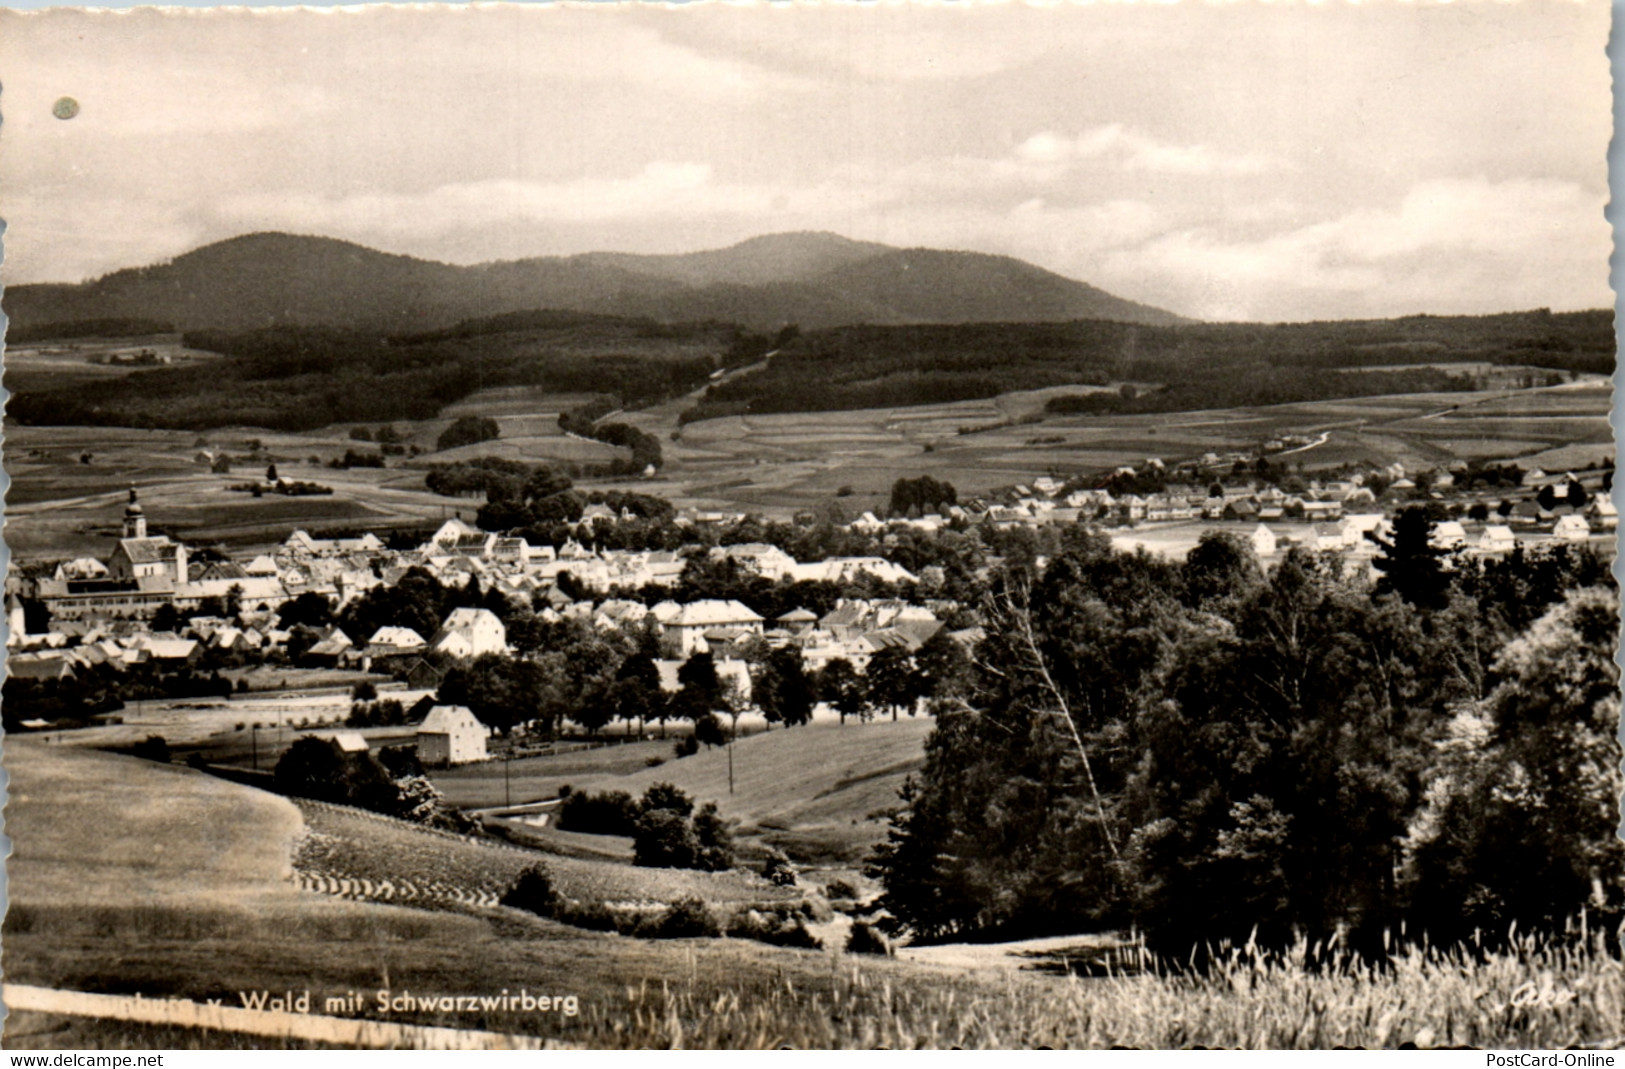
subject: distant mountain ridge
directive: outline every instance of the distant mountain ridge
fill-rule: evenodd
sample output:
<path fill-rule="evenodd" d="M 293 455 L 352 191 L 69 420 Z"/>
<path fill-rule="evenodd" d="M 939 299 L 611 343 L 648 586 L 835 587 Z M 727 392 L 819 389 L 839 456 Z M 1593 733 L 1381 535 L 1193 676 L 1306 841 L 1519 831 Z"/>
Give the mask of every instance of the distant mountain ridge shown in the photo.
<path fill-rule="evenodd" d="M 84 284 L 33 284 L 7 287 L 2 301 L 13 328 L 34 331 L 48 324 L 133 318 L 171 322 L 179 329 L 248 329 L 284 325 L 352 327 L 396 332 L 433 329 L 513 311 L 557 309 L 674 321 L 716 319 L 766 330 L 794 322 L 807 329 L 861 323 L 880 325 L 1093 319 L 1155 325 L 1186 322 L 1174 313 L 1131 301 L 1010 257 L 928 249 L 901 249 L 820 232 L 797 232 L 755 237 L 723 249 L 671 255 L 592 253 L 458 266 L 382 252 L 338 239 L 277 233 L 250 234 L 203 246 L 164 264 L 121 270 Z"/>

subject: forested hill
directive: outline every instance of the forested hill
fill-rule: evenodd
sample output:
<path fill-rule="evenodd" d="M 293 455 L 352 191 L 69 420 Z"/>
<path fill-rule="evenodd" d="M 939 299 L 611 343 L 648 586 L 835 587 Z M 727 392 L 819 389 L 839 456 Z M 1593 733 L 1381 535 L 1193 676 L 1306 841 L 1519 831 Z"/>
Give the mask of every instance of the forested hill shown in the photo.
<path fill-rule="evenodd" d="M 1280 324 L 1190 324 L 1155 326 L 1099 321 L 898 326 L 858 326 L 804 332 L 755 373 L 712 386 L 684 420 L 753 413 L 854 409 L 939 403 L 985 398 L 1016 390 L 1133 383 L 1152 385 L 1059 397 L 1050 403 L 1055 411 L 1125 412 L 1182 410 L 1291 402 L 1331 397 L 1464 389 L 1472 385 L 1466 366 L 1484 364 L 1546 368 L 1561 372 L 1612 373 L 1615 356 L 1612 310 L 1560 314 L 1537 310 L 1498 315 Z"/>
<path fill-rule="evenodd" d="M 465 320 L 542 307 L 675 322 L 718 319 L 762 330 L 793 323 L 809 328 L 856 323 L 901 324 L 988 321 L 1021 322 L 1083 318 L 1166 324 L 1182 321 L 1174 313 L 1138 304 L 1012 258 L 965 252 L 893 248 L 820 233 L 765 235 L 722 250 L 667 256 L 598 253 L 459 266 L 394 255 L 327 238 L 268 233 L 248 235 L 205 246 L 163 264 L 123 270 L 84 284 L 9 286 L 3 300 L 16 338 L 70 333 L 77 322 L 138 317 L 170 323 L 182 330 L 312 326 L 397 332 L 443 328 Z"/>

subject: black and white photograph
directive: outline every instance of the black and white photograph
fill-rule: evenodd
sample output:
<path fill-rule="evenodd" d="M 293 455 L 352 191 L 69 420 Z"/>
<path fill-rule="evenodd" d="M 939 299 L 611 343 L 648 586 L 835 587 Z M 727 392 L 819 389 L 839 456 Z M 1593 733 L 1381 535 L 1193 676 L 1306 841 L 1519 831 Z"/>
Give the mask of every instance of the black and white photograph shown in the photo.
<path fill-rule="evenodd" d="M 1610 283 L 1611 8 L 1604 1 L 621 3 L 0 10 L 0 308 L 4 314 L 6 908 L 0 944 L 6 1050 L 1295 1049 L 1566 1051 L 1567 1066 L 1608 1066 L 1625 1040 L 1625 901 L 1614 443 L 1615 295 Z"/>

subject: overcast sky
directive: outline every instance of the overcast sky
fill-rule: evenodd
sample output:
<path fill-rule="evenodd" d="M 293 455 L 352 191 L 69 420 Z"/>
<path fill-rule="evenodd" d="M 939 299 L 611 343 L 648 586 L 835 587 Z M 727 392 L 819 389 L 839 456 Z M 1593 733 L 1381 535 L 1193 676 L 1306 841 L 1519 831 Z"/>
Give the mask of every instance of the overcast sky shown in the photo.
<path fill-rule="evenodd" d="M 381 249 L 458 263 L 597 250 L 676 252 L 721 246 L 764 232 L 817 229 L 883 242 L 1007 253 L 1130 298 L 1198 317 L 1270 320 L 1609 306 L 1606 151 L 1611 129 L 1606 3 L 1465 1 L 1449 4 L 966 6 L 563 6 L 314 11 L 0 12 L 0 197 L 7 282 L 76 281 L 249 231 L 278 230 L 342 237 Z M 80 102 L 78 117 L 59 121 L 50 108 L 63 95 Z"/>

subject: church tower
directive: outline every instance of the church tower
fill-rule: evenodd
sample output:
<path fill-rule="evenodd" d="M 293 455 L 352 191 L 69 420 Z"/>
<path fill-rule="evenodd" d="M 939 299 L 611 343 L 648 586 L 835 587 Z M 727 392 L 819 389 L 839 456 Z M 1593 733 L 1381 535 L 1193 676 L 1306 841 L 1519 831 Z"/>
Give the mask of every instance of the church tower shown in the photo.
<path fill-rule="evenodd" d="M 143 539 L 147 537 L 147 524 L 142 508 L 138 501 L 137 492 L 134 486 L 130 486 L 128 503 L 124 513 L 123 528 L 123 538 L 128 539 Z"/>

